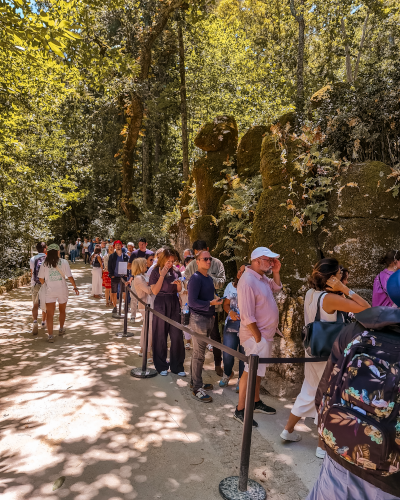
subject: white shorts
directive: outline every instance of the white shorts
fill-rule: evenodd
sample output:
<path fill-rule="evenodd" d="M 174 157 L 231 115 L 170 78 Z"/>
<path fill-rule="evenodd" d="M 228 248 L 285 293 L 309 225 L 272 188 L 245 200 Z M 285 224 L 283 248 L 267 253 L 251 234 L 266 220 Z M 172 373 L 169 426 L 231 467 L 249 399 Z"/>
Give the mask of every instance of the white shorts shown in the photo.
<path fill-rule="evenodd" d="M 253 354 L 257 355 L 261 358 L 267 358 L 271 357 L 273 345 L 273 341 L 267 341 L 263 336 L 258 344 L 253 336 L 242 343 L 246 356 Z M 264 377 L 268 364 L 259 364 L 257 371 L 257 376 Z M 245 363 L 244 371 L 248 372 L 249 368 L 247 363 Z"/>
<path fill-rule="evenodd" d="M 63 304 L 67 303 L 68 299 L 68 294 L 60 294 L 62 293 L 55 295 L 50 295 L 46 294 L 46 303 L 54 303 L 58 302 L 59 304 Z"/>

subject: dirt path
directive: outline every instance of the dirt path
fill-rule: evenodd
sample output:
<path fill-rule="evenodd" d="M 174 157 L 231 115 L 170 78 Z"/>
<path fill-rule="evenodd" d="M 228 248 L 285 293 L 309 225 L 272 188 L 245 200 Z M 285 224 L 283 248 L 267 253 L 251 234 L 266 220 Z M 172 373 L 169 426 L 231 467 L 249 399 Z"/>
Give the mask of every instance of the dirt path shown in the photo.
<path fill-rule="evenodd" d="M 214 403 L 205 406 L 190 398 L 187 386 L 188 381 L 172 375 L 145 380 L 132 379 L 129 374 L 132 366 L 140 366 L 139 349 L 140 324 L 128 326 L 138 334 L 128 339 L 118 339 L 114 334 L 122 329 L 122 321 L 114 320 L 102 301 L 90 297 L 91 279 L 90 270 L 78 261 L 72 269 L 82 295 L 75 297 L 70 294 L 67 312 L 67 336 L 49 345 L 43 329 L 35 339 L 30 333 L 31 315 L 30 287 L 18 289 L 0 298 L 0 346 L 1 350 L 0 395 L 0 492 L 2 500 L 76 499 L 83 500 L 219 499 L 218 486 L 221 479 L 237 473 L 242 427 L 231 418 L 235 403 L 234 391 L 216 388 L 213 394 Z M 253 434 L 250 476 L 262 481 L 268 492 L 268 500 L 305 499 L 311 478 L 304 482 L 300 479 L 303 475 L 273 443 L 264 438 L 268 432 L 264 430 Z M 212 370 L 212 356 L 208 353 L 205 377 L 214 382 L 218 380 Z M 59 477 L 66 477 L 62 487 L 53 492 L 53 484 Z M 313 443 L 302 450 L 311 461 Z M 312 481 L 318 473 L 318 462 L 313 466 Z M 257 416 L 260 423 L 267 416 Z M 287 408 L 282 420 L 289 414 Z"/>

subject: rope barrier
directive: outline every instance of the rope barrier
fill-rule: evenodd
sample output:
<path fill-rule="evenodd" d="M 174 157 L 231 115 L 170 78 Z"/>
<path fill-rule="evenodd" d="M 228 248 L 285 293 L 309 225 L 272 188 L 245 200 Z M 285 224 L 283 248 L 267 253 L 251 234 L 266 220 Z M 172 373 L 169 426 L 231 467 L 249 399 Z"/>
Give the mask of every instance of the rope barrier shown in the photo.
<path fill-rule="evenodd" d="M 266 364 L 277 364 L 319 362 L 327 361 L 329 357 L 309 358 L 260 358 L 254 354 L 247 356 L 224 345 L 192 330 L 186 326 L 167 317 L 154 309 L 147 303 L 141 299 L 130 289 L 127 282 L 121 277 L 121 290 L 119 315 L 124 318 L 124 332 L 123 337 L 128 337 L 127 328 L 128 302 L 126 293 L 125 300 L 125 315 L 121 316 L 122 285 L 126 291 L 129 289 L 132 299 L 136 300 L 145 306 L 143 360 L 141 368 L 135 368 L 131 370 L 131 375 L 136 378 L 149 378 L 157 375 L 157 371 L 147 367 L 149 317 L 151 313 L 166 322 L 202 341 L 215 347 L 247 363 L 249 367 L 246 397 L 247 401 L 254 401 L 258 365 L 261 363 Z M 224 500 L 249 500 L 253 499 L 266 500 L 266 491 L 259 483 L 248 478 L 254 405 L 249 404 L 245 406 L 239 476 L 228 477 L 220 482 L 219 491 Z"/>

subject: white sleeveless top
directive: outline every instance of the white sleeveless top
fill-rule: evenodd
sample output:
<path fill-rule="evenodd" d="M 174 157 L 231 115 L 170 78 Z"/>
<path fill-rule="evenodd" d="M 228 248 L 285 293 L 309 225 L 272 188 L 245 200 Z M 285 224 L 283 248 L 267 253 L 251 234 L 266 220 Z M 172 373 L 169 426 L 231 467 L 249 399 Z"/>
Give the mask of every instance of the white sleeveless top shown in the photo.
<path fill-rule="evenodd" d="M 325 294 L 320 303 L 320 315 L 321 321 L 329 322 L 333 322 L 337 321 L 337 311 L 331 314 L 326 313 L 323 308 L 323 303 L 326 296 L 326 292 L 309 289 L 306 294 L 304 304 L 304 313 L 305 325 L 307 325 L 315 320 L 315 318 L 317 311 L 317 305 L 318 299 L 321 294 Z"/>

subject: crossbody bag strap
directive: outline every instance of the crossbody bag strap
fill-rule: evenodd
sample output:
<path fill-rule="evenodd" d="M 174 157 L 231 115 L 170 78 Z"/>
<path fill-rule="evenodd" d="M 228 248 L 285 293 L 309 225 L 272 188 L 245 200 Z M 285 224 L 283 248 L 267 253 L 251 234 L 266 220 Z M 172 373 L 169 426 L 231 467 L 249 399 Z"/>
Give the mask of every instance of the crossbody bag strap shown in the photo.
<path fill-rule="evenodd" d="M 381 273 L 378 274 L 378 278 L 380 285 L 380 286 L 382 290 L 390 300 L 391 300 L 387 292 L 384 288 L 381 282 L 381 278 L 380 275 Z"/>
<path fill-rule="evenodd" d="M 66 277 L 64 273 L 61 268 L 61 266 L 57 265 L 55 269 L 59 272 L 62 277 L 66 280 Z"/>

